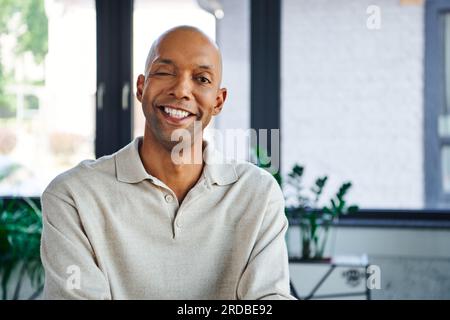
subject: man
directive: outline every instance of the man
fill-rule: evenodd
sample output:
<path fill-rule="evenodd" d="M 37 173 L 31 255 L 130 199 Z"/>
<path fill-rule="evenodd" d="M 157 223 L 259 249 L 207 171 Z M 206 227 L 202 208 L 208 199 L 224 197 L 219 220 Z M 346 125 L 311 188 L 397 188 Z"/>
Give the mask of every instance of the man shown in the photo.
<path fill-rule="evenodd" d="M 138 138 L 115 154 L 92 161 L 85 161 L 54 179 L 42 195 L 43 215 L 43 229 L 41 255 L 45 270 L 44 298 L 95 299 L 290 299 L 287 252 L 284 237 L 288 225 L 284 213 L 284 200 L 280 189 L 271 175 L 249 163 L 217 162 L 218 155 L 202 137 L 203 130 L 213 117 L 221 112 L 227 93 L 226 89 L 220 87 L 222 69 L 220 52 L 215 44 L 199 30 L 192 27 L 182 26 L 170 30 L 159 37 L 152 46 L 146 64 L 145 74 L 138 77 L 136 95 L 142 106 L 146 121 L 144 136 Z M 172 141 L 175 130 L 185 132 L 182 152 L 172 152 L 180 141 Z M 201 161 L 193 161 L 199 151 Z"/>

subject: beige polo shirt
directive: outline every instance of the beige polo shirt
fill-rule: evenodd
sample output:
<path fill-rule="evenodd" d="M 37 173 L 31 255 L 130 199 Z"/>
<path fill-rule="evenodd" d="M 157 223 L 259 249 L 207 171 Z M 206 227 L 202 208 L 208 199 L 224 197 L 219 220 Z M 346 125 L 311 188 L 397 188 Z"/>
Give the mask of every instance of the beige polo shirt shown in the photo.
<path fill-rule="evenodd" d="M 288 261 L 285 238 L 288 223 L 284 213 L 284 201 L 282 193 L 274 178 L 265 171 L 249 163 L 220 163 L 221 154 L 208 145 L 204 152 L 205 165 L 201 177 L 180 205 L 173 191 L 161 181 L 146 172 L 138 153 L 141 136 L 115 154 L 92 160 L 87 160 L 55 178 L 42 194 L 43 224 L 41 255 L 45 271 L 44 298 L 51 299 L 290 299 Z"/>

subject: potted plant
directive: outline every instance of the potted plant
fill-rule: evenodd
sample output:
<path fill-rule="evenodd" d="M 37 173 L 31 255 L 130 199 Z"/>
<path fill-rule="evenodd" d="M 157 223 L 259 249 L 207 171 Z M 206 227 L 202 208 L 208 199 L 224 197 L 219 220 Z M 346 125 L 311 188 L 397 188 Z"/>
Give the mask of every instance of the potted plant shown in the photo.
<path fill-rule="evenodd" d="M 336 194 L 323 206 L 319 205 L 325 187 L 328 180 L 328 176 L 318 177 L 311 188 L 307 189 L 303 186 L 303 180 L 304 168 L 296 163 L 288 175 L 287 184 L 293 191 L 293 196 L 295 201 L 295 205 L 286 209 L 286 213 L 290 221 L 300 226 L 301 246 L 301 259 L 308 259 L 319 260 L 324 258 L 324 251 L 326 246 L 331 225 L 338 220 L 340 216 L 344 214 L 357 212 L 359 208 L 355 205 L 347 205 L 345 197 L 352 185 L 350 181 L 342 184 Z"/>
<path fill-rule="evenodd" d="M 33 299 L 37 298 L 43 289 L 44 273 L 40 257 L 40 242 L 42 227 L 42 215 L 40 210 L 32 200 L 25 198 L 21 199 L 15 198 L 10 199 L 0 199 L 0 276 L 1 284 L 0 291 L 2 300 L 12 299 L 16 300 L 21 298 L 21 289 L 25 279 L 29 280 L 34 291 L 27 299 Z"/>

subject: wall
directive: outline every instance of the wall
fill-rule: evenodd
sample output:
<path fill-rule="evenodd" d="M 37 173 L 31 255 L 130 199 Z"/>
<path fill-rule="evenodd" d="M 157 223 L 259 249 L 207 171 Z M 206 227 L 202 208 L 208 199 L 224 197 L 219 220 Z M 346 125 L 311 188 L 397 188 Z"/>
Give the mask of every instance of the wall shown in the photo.
<path fill-rule="evenodd" d="M 343 1 L 325 0 L 283 0 L 282 43 L 282 132 L 283 169 L 289 169 L 296 161 L 306 166 L 306 175 L 309 181 L 321 174 L 330 174 L 330 191 L 334 192 L 340 182 L 350 179 L 354 184 L 350 199 L 367 208 L 422 208 L 424 203 L 423 150 L 423 92 L 424 10 L 423 5 L 401 5 L 401 1 L 383 0 L 347 0 Z M 366 25 L 369 16 L 366 12 L 369 5 L 377 5 L 381 11 L 381 30 L 369 30 Z"/>

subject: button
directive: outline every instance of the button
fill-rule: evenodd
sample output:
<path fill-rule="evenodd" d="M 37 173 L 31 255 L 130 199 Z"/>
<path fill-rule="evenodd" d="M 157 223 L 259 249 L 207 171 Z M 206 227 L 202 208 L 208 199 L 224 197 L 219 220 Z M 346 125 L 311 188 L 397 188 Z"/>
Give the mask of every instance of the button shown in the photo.
<path fill-rule="evenodd" d="M 173 196 L 169 194 L 166 194 L 165 197 L 166 202 L 169 203 L 173 202 L 174 200 Z"/>
<path fill-rule="evenodd" d="M 177 228 L 181 228 L 181 224 L 177 219 L 175 223 Z"/>

